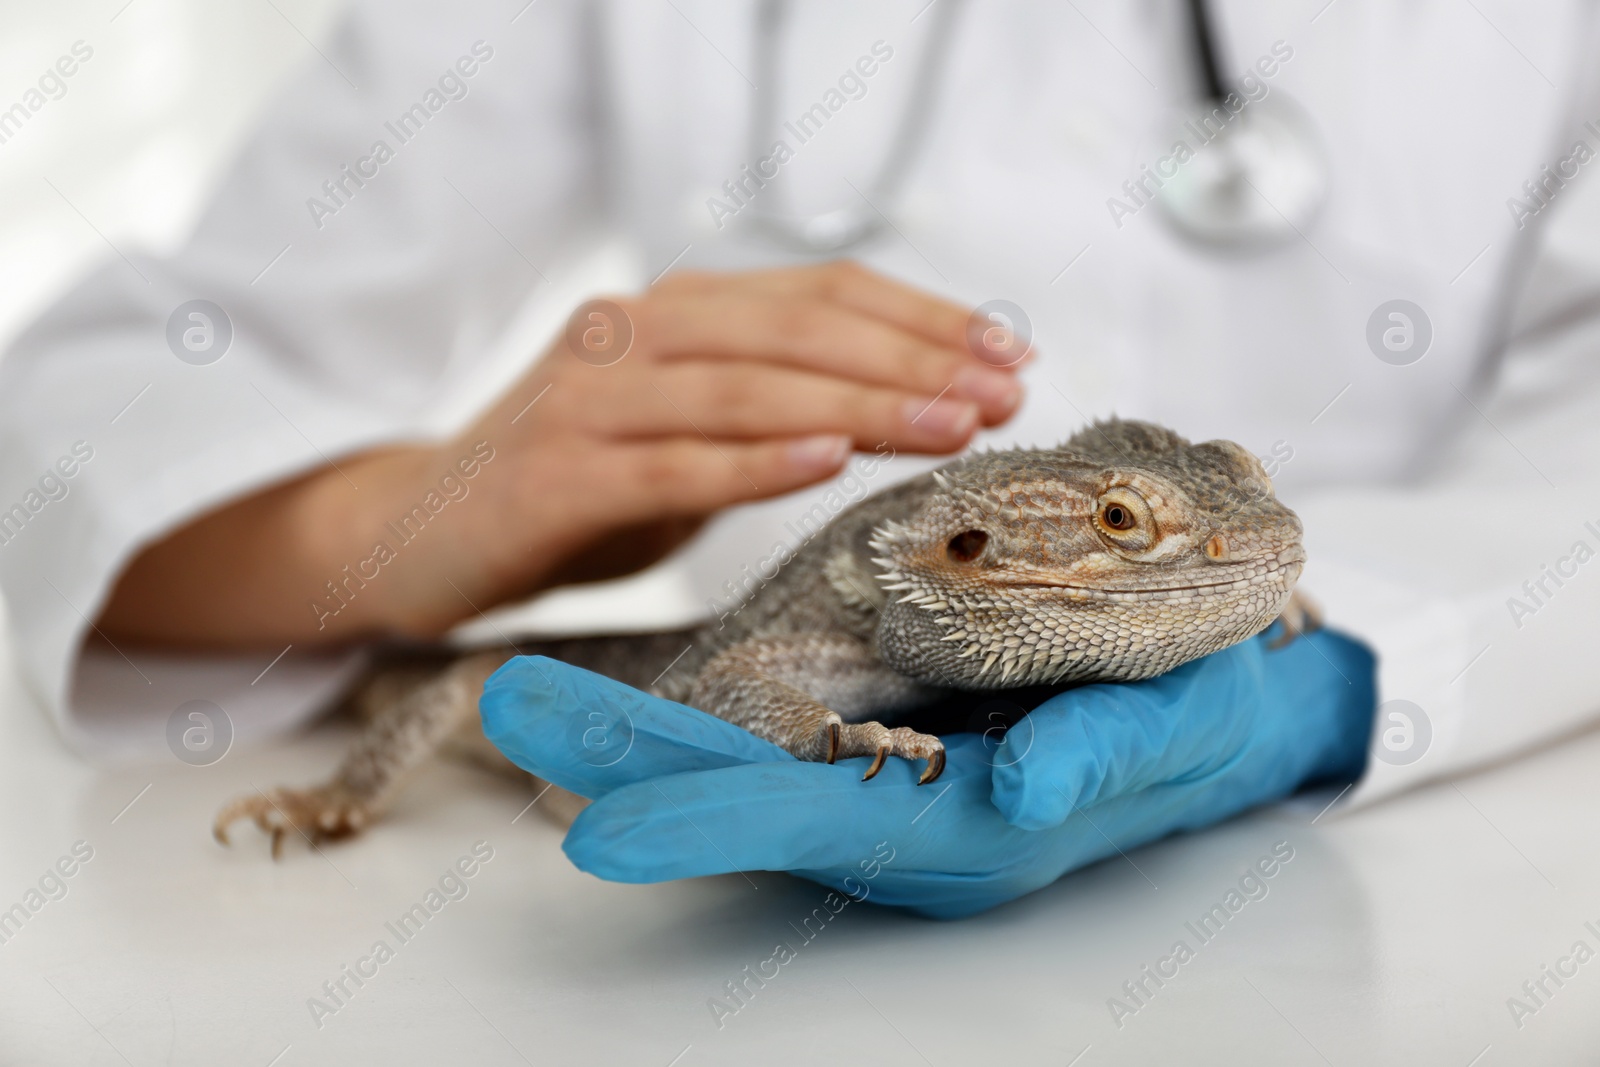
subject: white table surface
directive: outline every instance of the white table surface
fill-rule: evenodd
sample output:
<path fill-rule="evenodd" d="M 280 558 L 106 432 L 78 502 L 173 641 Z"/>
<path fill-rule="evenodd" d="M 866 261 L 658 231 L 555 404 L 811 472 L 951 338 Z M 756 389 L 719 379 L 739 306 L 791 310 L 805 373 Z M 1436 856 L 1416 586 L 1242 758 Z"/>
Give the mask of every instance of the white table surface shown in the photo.
<path fill-rule="evenodd" d="M 784 875 L 727 876 L 659 886 L 610 885 L 574 870 L 559 850 L 561 833 L 534 811 L 513 822 L 533 793 L 468 767 L 439 765 L 425 772 L 389 821 L 364 838 L 316 853 L 294 846 L 275 864 L 262 837 L 242 825 L 230 850 L 211 841 L 208 820 L 221 802 L 255 785 L 311 782 L 333 766 L 345 735 L 336 725 L 197 768 L 175 760 L 97 769 L 69 755 L 6 664 L 0 663 L 0 906 L 8 909 L 79 839 L 95 853 L 0 950 L 0 1064 L 593 1064 L 694 1065 L 865 1062 L 889 1064 L 1467 1064 L 1593 1063 L 1600 1059 L 1600 958 L 1587 963 L 1518 1028 L 1506 1001 L 1580 939 L 1600 948 L 1584 921 L 1600 926 L 1600 733 L 1591 733 L 1489 772 L 1425 789 L 1364 811 L 1314 818 L 1326 798 L 1311 797 L 1094 866 L 1024 900 L 973 919 L 947 924 L 852 904 L 807 944 L 793 930 L 823 901 L 822 888 Z M 384 925 L 422 897 L 447 867 L 482 839 L 495 849 L 460 900 L 448 904 L 319 1027 L 306 1002 L 381 938 L 399 944 Z M 1296 852 L 1262 899 L 1247 905 L 1204 947 L 1185 929 L 1231 888 L 1247 866 L 1282 840 Z M 707 1002 L 744 968 L 769 958 L 779 940 L 799 946 L 798 956 L 719 1029 Z M 1196 956 L 1118 1028 L 1106 1002 L 1181 938 Z"/>

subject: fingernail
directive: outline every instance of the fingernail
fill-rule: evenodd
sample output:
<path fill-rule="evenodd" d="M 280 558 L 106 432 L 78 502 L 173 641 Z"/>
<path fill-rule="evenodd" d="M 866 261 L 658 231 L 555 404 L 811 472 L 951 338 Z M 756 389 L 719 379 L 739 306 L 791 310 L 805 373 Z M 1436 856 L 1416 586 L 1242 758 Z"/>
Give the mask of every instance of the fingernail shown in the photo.
<path fill-rule="evenodd" d="M 939 399 L 929 402 L 913 399 L 905 402 L 902 409 L 907 422 L 926 433 L 949 437 L 963 437 L 971 433 L 976 427 L 979 416 L 978 408 L 971 402 Z"/>
<path fill-rule="evenodd" d="M 993 408 L 1008 413 L 1016 407 L 1021 397 L 1021 386 L 1012 374 L 979 367 L 967 367 L 960 370 L 955 377 L 953 387 L 955 392 L 988 408 Z"/>
<path fill-rule="evenodd" d="M 804 470 L 829 471 L 836 469 L 846 461 L 853 443 L 849 436 L 826 434 L 807 437 L 791 443 L 788 450 L 791 462 L 797 467 Z"/>

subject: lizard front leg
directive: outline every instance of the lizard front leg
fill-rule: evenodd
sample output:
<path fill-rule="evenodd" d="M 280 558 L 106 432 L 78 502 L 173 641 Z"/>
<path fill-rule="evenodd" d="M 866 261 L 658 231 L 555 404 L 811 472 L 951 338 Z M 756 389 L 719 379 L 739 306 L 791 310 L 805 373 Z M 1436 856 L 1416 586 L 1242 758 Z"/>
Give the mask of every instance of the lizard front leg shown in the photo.
<path fill-rule="evenodd" d="M 238 797 L 216 815 L 213 831 L 218 842 L 228 844 L 227 828 L 238 819 L 249 818 L 271 836 L 274 858 L 280 854 L 282 838 L 292 829 L 314 842 L 353 835 L 385 812 L 408 774 L 433 756 L 453 733 L 476 717 L 477 701 L 486 677 L 513 653 L 499 651 L 470 656 L 452 663 L 431 680 L 409 688 L 386 709 L 377 710 L 351 746 L 331 781 L 308 789 L 276 789 Z"/>
<path fill-rule="evenodd" d="M 1297 637 L 1315 632 L 1322 628 L 1323 623 L 1321 610 L 1309 597 L 1297 589 L 1293 591 L 1277 621 L 1283 625 L 1281 633 L 1267 642 L 1270 649 L 1282 648 L 1293 642 Z"/>
<path fill-rule="evenodd" d="M 944 747 L 938 738 L 903 727 L 891 729 L 875 721 L 851 721 L 926 704 L 937 692 L 890 669 L 860 639 L 839 634 L 810 633 L 743 641 L 718 654 L 698 674 L 689 703 L 779 745 L 798 759 L 829 762 L 859 756 L 875 757 L 862 780 L 874 778 L 889 755 L 928 761 L 919 783 L 933 782 L 944 770 Z"/>

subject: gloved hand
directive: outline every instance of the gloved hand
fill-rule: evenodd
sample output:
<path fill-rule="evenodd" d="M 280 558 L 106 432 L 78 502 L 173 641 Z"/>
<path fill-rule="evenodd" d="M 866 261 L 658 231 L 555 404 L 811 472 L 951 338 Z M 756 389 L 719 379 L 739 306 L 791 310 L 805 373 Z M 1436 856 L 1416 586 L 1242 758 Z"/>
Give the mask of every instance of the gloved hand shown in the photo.
<path fill-rule="evenodd" d="M 537 657 L 514 659 L 489 679 L 480 705 L 486 734 L 511 760 L 540 777 L 595 800 L 571 827 L 563 848 L 579 868 L 611 881 L 642 883 L 733 871 L 786 870 L 850 894 L 948 919 L 978 912 L 1044 887 L 1071 870 L 1171 833 L 1202 827 L 1283 796 L 1311 780 L 1358 777 L 1364 765 L 1375 700 L 1374 657 L 1356 641 L 1325 630 L 1273 651 L 1260 636 L 1145 682 L 1085 686 L 1050 698 L 1000 740 L 974 733 L 946 736 L 947 768 L 938 782 L 918 787 L 916 766 L 892 758 L 875 779 L 862 783 L 865 757 L 830 765 L 800 761 L 738 727 L 582 670 Z"/>

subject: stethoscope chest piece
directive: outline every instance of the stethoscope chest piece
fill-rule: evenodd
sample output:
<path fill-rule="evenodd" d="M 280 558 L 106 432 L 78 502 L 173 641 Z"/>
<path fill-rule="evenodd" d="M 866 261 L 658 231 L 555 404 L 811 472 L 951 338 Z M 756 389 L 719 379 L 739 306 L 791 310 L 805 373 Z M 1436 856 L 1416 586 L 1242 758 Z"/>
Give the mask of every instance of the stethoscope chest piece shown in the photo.
<path fill-rule="evenodd" d="M 1310 117 L 1279 89 L 1257 97 L 1225 82 L 1207 0 L 1189 0 L 1189 34 L 1200 84 L 1200 109 L 1180 123 L 1172 153 L 1179 163 L 1175 174 L 1161 174 L 1156 198 L 1169 225 L 1185 238 L 1220 251 L 1261 252 L 1302 238 L 1328 198 L 1328 160 Z"/>
<path fill-rule="evenodd" d="M 1168 222 L 1184 237 L 1213 248 L 1260 252 L 1301 238 L 1328 198 L 1328 166 L 1322 146 L 1307 115 L 1280 93 L 1249 104 L 1220 124 L 1216 118 L 1230 114 L 1220 105 L 1211 113 L 1182 121 L 1177 139 L 1190 146 L 1193 154 L 1158 190 L 1156 199 Z"/>

